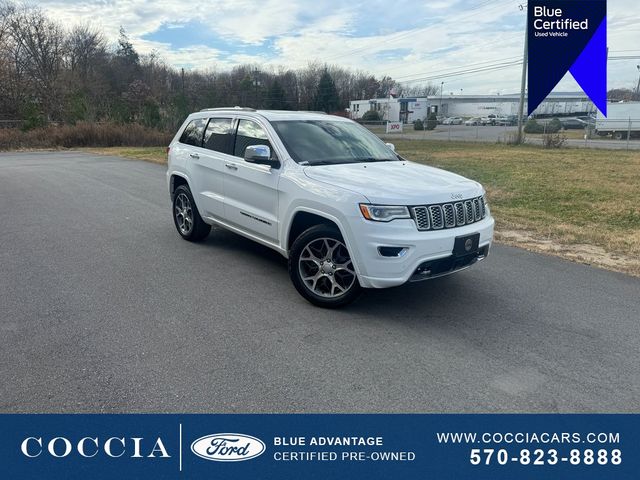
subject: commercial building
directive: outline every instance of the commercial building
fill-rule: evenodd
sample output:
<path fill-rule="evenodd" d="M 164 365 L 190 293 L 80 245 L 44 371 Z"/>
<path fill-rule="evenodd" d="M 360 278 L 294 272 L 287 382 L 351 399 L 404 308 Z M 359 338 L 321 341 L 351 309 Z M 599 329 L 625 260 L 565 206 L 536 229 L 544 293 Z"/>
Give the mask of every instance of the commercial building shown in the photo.
<path fill-rule="evenodd" d="M 429 103 L 427 98 L 384 98 L 365 100 L 358 100 L 350 101 L 350 115 L 353 120 L 361 119 L 366 112 L 371 110 L 379 112 L 381 120 L 395 122 L 412 123 L 418 119 L 425 119 L 429 113 Z"/>
<path fill-rule="evenodd" d="M 517 115 L 518 111 L 520 98 L 520 94 L 494 95 L 445 95 L 434 95 L 426 98 L 386 98 L 366 100 L 356 100 L 350 102 L 350 114 L 352 119 L 360 119 L 367 111 L 372 110 L 378 111 L 383 120 L 396 122 L 411 123 L 417 119 L 425 119 L 429 113 L 433 112 L 440 116 L 479 117 L 485 117 L 491 114 L 499 116 Z M 545 117 L 595 114 L 596 108 L 584 92 L 553 92 L 547 98 L 534 112 L 534 116 L 541 116 Z"/>
<path fill-rule="evenodd" d="M 444 116 L 477 117 L 483 117 L 492 114 L 500 116 L 517 115 L 520 99 L 520 94 L 508 94 L 506 95 L 456 95 L 430 96 L 428 100 L 432 111 Z M 555 116 L 586 115 L 596 113 L 596 108 L 584 92 L 552 92 L 534 112 L 533 116 Z M 525 102 L 525 112 L 528 110 Z"/>

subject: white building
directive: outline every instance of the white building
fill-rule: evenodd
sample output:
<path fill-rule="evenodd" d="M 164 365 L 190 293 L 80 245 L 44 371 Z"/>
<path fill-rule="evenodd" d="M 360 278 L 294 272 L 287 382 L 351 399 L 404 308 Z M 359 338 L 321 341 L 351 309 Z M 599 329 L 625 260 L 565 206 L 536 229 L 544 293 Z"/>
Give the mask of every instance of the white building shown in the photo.
<path fill-rule="evenodd" d="M 478 117 L 483 117 L 493 114 L 499 116 L 517 115 L 519 106 L 520 94 L 514 94 L 501 95 L 436 95 L 425 98 L 386 98 L 350 101 L 350 114 L 352 119 L 360 119 L 369 110 L 379 111 L 382 120 L 395 122 L 412 123 L 417 119 L 424 120 L 431 111 L 440 116 Z M 533 114 L 536 116 L 553 116 L 582 115 L 592 114 L 596 112 L 595 106 L 583 92 L 552 92 Z"/>
<path fill-rule="evenodd" d="M 352 119 L 361 119 L 366 112 L 372 110 L 377 111 L 380 115 L 381 119 L 385 121 L 411 123 L 418 119 L 424 120 L 428 116 L 429 110 L 429 103 L 427 98 L 394 98 L 385 98 L 365 100 L 358 100 L 350 101 L 350 114 Z"/>
<path fill-rule="evenodd" d="M 520 94 L 509 94 L 505 95 L 458 95 L 430 96 L 428 100 L 432 111 L 444 116 L 475 117 L 483 117 L 493 114 L 500 116 L 517 115 L 518 111 L 520 98 Z M 534 112 L 534 116 L 548 116 L 585 115 L 595 113 L 597 109 L 584 92 L 552 92 Z M 526 99 L 525 101 L 525 115 L 527 110 Z"/>

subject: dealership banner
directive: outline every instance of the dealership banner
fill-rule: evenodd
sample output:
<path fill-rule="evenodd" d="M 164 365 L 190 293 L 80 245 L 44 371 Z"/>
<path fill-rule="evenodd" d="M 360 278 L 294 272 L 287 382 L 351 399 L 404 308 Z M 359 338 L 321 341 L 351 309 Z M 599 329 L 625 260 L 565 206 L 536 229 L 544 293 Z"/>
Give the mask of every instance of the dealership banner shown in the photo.
<path fill-rule="evenodd" d="M 274 414 L 200 415 L 181 414 L 63 415 L 0 415 L 0 470 L 3 478 L 18 479 L 306 479 L 585 479 L 638 479 L 640 474 L 640 415 L 555 415 L 547 414 L 469 415 L 417 414 L 395 415 Z"/>
<path fill-rule="evenodd" d="M 528 0 L 528 110 L 529 116 L 539 106 L 568 71 L 605 117 L 607 113 L 607 24 L 606 20 L 607 6 L 606 0 Z"/>

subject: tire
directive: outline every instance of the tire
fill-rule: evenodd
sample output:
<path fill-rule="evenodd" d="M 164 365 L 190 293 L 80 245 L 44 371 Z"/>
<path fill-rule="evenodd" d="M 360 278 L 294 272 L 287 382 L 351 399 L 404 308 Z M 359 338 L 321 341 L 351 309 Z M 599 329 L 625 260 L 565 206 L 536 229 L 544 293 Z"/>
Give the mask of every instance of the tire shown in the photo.
<path fill-rule="evenodd" d="M 294 242 L 289 253 L 289 274 L 296 289 L 304 298 L 314 305 L 325 308 L 337 308 L 349 304 L 358 298 L 362 292 L 362 288 L 359 283 L 352 260 L 341 235 L 336 227 L 328 225 L 316 225 L 303 232 Z"/>
<path fill-rule="evenodd" d="M 613 138 L 616 140 L 626 140 L 627 134 L 622 132 L 616 132 L 613 134 Z"/>
<path fill-rule="evenodd" d="M 184 185 L 180 185 L 175 191 L 173 197 L 172 214 L 177 231 L 183 239 L 193 242 L 199 242 L 206 238 L 210 232 L 211 226 L 205 223 L 199 214 L 192 195 L 188 186 Z"/>

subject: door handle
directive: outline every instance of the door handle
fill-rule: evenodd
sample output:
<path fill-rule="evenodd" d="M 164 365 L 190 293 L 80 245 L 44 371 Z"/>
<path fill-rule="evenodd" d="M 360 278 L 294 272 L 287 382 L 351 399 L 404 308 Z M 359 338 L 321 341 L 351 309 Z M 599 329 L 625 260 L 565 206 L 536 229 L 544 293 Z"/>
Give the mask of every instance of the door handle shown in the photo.
<path fill-rule="evenodd" d="M 191 152 L 190 157 L 194 159 L 198 159 L 200 158 L 198 154 L 192 153 Z"/>
<path fill-rule="evenodd" d="M 238 170 L 238 167 L 236 165 L 227 163 L 227 164 L 224 165 L 229 169 L 234 170 Z"/>

